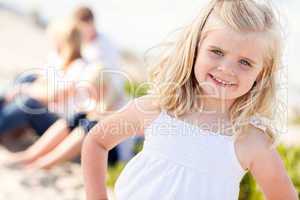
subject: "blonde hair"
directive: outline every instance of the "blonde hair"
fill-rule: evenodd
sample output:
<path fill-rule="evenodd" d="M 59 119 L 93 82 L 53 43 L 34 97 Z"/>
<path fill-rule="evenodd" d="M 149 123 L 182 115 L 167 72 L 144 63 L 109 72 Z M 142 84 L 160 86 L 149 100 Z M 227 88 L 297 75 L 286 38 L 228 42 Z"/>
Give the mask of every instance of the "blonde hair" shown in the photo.
<path fill-rule="evenodd" d="M 258 32 L 267 34 L 269 42 L 263 68 L 251 90 L 242 96 L 236 99 L 230 109 L 230 116 L 233 126 L 233 130 L 235 137 L 239 133 L 243 133 L 247 126 L 247 122 L 250 117 L 254 115 L 260 115 L 269 118 L 273 116 L 274 112 L 272 103 L 275 99 L 276 93 L 275 77 L 274 74 L 279 67 L 281 63 L 282 46 L 281 39 L 280 24 L 271 5 L 267 3 L 263 4 L 253 0 L 212 0 L 203 10 L 200 15 L 189 25 L 185 27 L 178 40 L 166 54 L 162 56 L 158 63 L 150 71 L 149 81 L 152 85 L 150 92 L 158 97 L 158 101 L 159 107 L 172 113 L 177 117 L 196 107 L 197 103 L 196 99 L 203 93 L 195 77 L 194 68 L 199 43 L 203 36 L 207 25 L 211 20 L 211 15 L 215 15 L 226 25 L 236 31 L 245 33 Z M 265 131 L 275 140 L 275 134 L 270 127 Z"/>
<path fill-rule="evenodd" d="M 59 21 L 55 21 L 50 24 L 48 28 L 48 32 L 49 34 L 54 36 L 59 39 L 59 41 L 61 44 L 62 48 L 60 54 L 62 55 L 63 61 L 63 66 L 65 70 L 75 59 L 82 58 L 81 53 L 81 36 L 79 31 L 77 27 L 73 21 L 69 19 Z"/>

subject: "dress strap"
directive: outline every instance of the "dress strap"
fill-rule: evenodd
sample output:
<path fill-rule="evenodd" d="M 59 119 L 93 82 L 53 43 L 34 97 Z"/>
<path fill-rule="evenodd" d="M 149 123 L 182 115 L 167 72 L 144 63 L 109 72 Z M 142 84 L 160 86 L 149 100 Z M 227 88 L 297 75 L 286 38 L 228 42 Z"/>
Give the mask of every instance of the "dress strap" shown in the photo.
<path fill-rule="evenodd" d="M 256 127 L 264 131 L 265 132 L 267 128 L 272 128 L 271 124 L 271 120 L 268 118 L 256 115 L 255 115 L 251 117 L 250 116 L 249 122 Z"/>

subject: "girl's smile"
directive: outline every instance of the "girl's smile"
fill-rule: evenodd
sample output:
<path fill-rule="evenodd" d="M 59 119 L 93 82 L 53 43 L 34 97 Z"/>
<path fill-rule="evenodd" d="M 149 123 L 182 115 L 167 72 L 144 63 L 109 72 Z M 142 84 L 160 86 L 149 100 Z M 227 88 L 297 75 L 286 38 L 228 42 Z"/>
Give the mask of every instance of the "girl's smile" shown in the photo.
<path fill-rule="evenodd" d="M 237 85 L 235 82 L 227 81 L 226 81 L 214 76 L 215 75 L 209 74 L 208 74 L 210 78 L 210 80 L 212 80 L 217 86 L 226 87 L 233 87 Z"/>

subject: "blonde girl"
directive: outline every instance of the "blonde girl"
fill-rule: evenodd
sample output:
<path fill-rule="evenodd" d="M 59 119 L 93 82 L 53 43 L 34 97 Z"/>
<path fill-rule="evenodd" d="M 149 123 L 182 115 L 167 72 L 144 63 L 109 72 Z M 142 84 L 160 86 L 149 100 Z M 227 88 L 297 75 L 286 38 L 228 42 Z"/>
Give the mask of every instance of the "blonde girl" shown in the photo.
<path fill-rule="evenodd" d="M 238 199 L 240 181 L 247 170 L 253 175 L 268 200 L 283 199 L 296 200 L 297 195 L 292 183 L 274 146 L 276 133 L 270 124 L 264 123 L 265 119 L 272 117 L 275 98 L 275 73 L 280 66 L 282 48 L 279 22 L 270 4 L 252 0 L 212 0 L 192 23 L 188 25 L 172 48 L 151 71 L 150 80 L 153 87 L 149 95 L 133 100 L 125 107 L 118 112 L 109 116 L 92 129 L 83 146 L 83 170 L 85 181 L 87 200 L 107 199 L 107 193 L 105 184 L 107 151 L 125 139 L 137 133 L 146 136 L 142 151 L 128 163 L 116 182 L 115 193 L 117 200 L 187 199 L 224 200 Z"/>

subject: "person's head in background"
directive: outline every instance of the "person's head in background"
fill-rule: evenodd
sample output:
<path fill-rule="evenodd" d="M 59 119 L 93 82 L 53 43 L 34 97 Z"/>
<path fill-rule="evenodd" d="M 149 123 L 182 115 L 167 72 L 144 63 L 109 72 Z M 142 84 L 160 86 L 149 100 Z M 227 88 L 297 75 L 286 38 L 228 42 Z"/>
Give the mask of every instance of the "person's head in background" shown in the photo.
<path fill-rule="evenodd" d="M 78 59 L 82 58 L 81 53 L 81 35 L 76 25 L 70 20 L 63 20 L 61 21 L 55 21 L 50 24 L 47 29 L 48 34 L 52 43 L 54 47 L 53 47 L 59 56 L 62 62 L 62 68 L 65 69 L 74 61 Z"/>
<path fill-rule="evenodd" d="M 92 42 L 97 36 L 97 30 L 95 26 L 95 22 L 94 15 L 92 11 L 89 7 L 83 6 L 79 6 L 81 7 L 76 8 L 73 13 L 73 16 L 72 16 L 82 35 L 83 42 L 86 43 Z"/>

